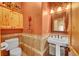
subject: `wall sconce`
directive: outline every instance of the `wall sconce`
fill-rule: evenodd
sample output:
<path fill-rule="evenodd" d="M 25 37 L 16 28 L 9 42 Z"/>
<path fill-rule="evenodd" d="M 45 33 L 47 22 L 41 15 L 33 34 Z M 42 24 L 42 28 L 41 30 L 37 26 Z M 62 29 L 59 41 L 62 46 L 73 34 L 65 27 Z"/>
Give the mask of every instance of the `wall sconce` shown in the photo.
<path fill-rule="evenodd" d="M 59 6 L 57 10 L 58 12 L 63 10 L 62 9 L 61 7 L 60 7 Z"/>
<path fill-rule="evenodd" d="M 54 12 L 53 8 L 50 12 L 52 15 Z"/>
<path fill-rule="evenodd" d="M 66 7 L 66 9 L 69 9 L 70 8 L 70 4 L 69 3 Z"/>
<path fill-rule="evenodd" d="M 32 31 L 31 26 L 32 17 L 30 16 L 28 16 L 29 28 L 28 30 L 31 32 Z"/>

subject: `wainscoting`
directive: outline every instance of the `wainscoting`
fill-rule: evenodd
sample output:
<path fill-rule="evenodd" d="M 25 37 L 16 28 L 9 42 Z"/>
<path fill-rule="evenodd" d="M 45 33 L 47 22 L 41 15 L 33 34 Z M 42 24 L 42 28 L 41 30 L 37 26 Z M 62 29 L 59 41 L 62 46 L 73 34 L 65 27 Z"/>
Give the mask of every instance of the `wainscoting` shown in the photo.
<path fill-rule="evenodd" d="M 8 39 L 12 38 L 17 37 L 19 38 L 20 46 L 21 47 L 23 52 L 24 52 L 25 55 L 30 56 L 39 56 L 48 55 L 48 50 L 49 52 L 48 48 L 48 44 L 46 38 L 47 40 L 48 35 L 46 36 L 42 36 L 29 34 L 19 33 L 9 33 L 11 34 L 6 34 L 4 35 L 3 33 L 1 40 L 2 38 L 2 42 L 3 42 Z M 6 55 L 4 56 L 9 56 L 9 51 L 4 51 L 6 50 L 2 51 L 1 50 L 1 55 L 3 56 Z"/>
<path fill-rule="evenodd" d="M 47 40 L 47 36 L 44 40 L 42 36 L 35 35 L 27 34 L 23 34 L 22 37 L 23 37 L 20 42 L 22 47 L 22 50 L 29 56 L 39 56 L 48 55 L 48 44 L 46 38 Z"/>

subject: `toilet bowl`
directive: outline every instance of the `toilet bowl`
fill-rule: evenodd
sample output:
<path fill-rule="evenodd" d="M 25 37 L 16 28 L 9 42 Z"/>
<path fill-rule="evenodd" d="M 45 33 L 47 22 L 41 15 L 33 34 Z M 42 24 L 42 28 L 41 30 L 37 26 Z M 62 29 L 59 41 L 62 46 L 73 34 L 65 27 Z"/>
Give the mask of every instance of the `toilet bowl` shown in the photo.
<path fill-rule="evenodd" d="M 17 38 L 14 38 L 10 39 L 4 41 L 8 44 L 8 48 L 7 46 L 6 51 L 9 51 L 10 56 L 21 56 L 22 55 L 22 51 L 20 47 L 19 46 L 19 39 Z"/>
<path fill-rule="evenodd" d="M 18 48 L 15 48 L 11 50 L 10 51 L 10 56 L 21 56 L 21 54 L 22 52 L 20 47 L 16 47 Z"/>

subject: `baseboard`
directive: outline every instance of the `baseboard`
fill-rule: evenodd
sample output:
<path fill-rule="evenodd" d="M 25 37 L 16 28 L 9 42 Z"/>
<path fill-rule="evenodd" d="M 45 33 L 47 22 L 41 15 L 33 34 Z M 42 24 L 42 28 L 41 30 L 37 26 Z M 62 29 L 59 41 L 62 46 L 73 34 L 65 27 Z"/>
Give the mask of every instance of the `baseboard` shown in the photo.
<path fill-rule="evenodd" d="M 70 50 L 75 56 L 79 56 L 79 53 L 71 46 L 69 46 Z"/>
<path fill-rule="evenodd" d="M 31 56 L 35 55 L 35 56 L 43 56 L 43 55 L 48 55 L 46 54 L 47 53 L 46 51 L 48 50 L 48 47 L 43 50 L 43 51 L 40 51 L 34 48 L 29 46 L 30 46 L 21 42 L 22 47 L 23 50 L 28 56 L 30 55 Z M 27 50 L 29 50 L 27 51 Z M 28 51 L 29 51 L 29 52 Z"/>

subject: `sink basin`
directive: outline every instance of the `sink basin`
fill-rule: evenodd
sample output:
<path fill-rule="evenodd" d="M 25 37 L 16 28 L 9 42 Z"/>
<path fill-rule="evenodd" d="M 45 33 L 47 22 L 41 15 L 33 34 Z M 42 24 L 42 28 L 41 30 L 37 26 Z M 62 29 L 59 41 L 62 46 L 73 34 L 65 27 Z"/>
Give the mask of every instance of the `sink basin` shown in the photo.
<path fill-rule="evenodd" d="M 61 38 L 63 39 L 59 38 L 55 38 L 50 36 L 47 41 L 49 42 L 47 43 L 56 44 L 57 44 L 61 46 L 68 46 L 69 42 L 68 38 L 66 37 Z"/>

